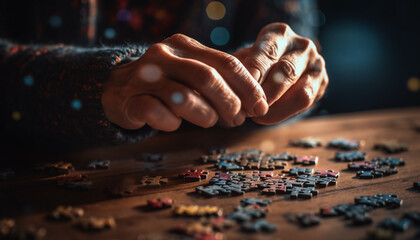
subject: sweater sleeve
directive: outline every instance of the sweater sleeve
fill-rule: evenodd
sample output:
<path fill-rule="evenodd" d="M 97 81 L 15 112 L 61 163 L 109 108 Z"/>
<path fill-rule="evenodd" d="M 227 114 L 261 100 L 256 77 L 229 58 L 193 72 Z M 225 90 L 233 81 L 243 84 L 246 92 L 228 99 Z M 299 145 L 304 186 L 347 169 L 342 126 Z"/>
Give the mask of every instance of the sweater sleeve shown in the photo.
<path fill-rule="evenodd" d="M 105 117 L 101 103 L 101 95 L 103 86 L 111 70 L 116 66 L 141 56 L 146 51 L 146 46 L 128 46 L 85 48 L 62 45 L 20 45 L 4 40 L 0 40 L 0 46 L 1 102 L 3 106 L 1 111 L 3 132 L 14 139 L 31 144 L 44 145 L 49 147 L 56 145 L 76 147 L 88 147 L 123 142 L 136 142 L 143 139 L 155 131 L 147 127 L 136 130 L 124 130 L 109 122 Z"/>

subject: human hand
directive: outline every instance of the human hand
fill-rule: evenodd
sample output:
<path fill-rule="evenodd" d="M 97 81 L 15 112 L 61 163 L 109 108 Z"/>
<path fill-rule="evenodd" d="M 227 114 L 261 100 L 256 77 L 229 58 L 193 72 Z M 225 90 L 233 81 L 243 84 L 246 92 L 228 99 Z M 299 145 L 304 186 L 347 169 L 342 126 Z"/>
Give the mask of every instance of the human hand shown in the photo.
<path fill-rule="evenodd" d="M 236 57 L 226 53 L 206 47 L 195 40 L 181 34 L 176 34 L 160 43 L 154 44 L 148 49 L 142 57 L 134 61 L 120 66 L 114 69 L 105 85 L 101 100 L 106 117 L 112 122 L 125 129 L 137 129 L 147 124 L 156 129 L 167 131 L 173 131 L 177 129 L 183 119 L 202 127 L 209 127 L 214 125 L 219 119 L 222 124 L 228 126 L 236 126 L 244 123 L 245 115 L 262 116 L 268 111 L 268 106 L 264 92 L 261 86 Z"/>
<path fill-rule="evenodd" d="M 252 75 L 262 86 L 267 97 L 267 101 L 270 106 L 268 113 L 264 116 L 252 118 L 255 122 L 266 125 L 275 124 L 309 108 L 315 101 L 322 97 L 328 84 L 329 79 L 326 71 L 324 58 L 318 53 L 315 45 L 311 40 L 302 37 L 293 32 L 287 24 L 281 23 L 273 23 L 264 27 L 261 31 L 252 47 L 242 49 L 234 53 L 234 54 L 244 65 Z"/>

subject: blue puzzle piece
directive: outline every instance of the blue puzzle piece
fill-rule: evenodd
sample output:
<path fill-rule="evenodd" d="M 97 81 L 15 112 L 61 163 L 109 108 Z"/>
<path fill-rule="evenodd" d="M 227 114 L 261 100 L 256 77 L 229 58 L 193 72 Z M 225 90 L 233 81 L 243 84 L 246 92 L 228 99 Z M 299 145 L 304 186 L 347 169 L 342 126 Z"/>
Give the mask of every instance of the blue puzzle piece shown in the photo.
<path fill-rule="evenodd" d="M 271 203 L 271 200 L 264 200 L 264 201 L 258 198 L 243 198 L 245 199 L 241 199 L 241 205 L 244 206 L 253 205 L 257 204 L 261 206 L 266 206 Z"/>
<path fill-rule="evenodd" d="M 269 223 L 266 221 L 262 219 L 259 219 L 252 223 L 250 222 L 245 222 L 242 226 L 242 230 L 248 232 L 258 232 L 262 231 L 271 232 L 276 231 L 277 227 L 273 224 Z"/>
<path fill-rule="evenodd" d="M 230 162 L 221 161 L 217 163 L 215 163 L 215 166 L 220 169 L 226 170 L 227 171 L 238 170 L 242 170 L 245 168 L 241 166 Z"/>
<path fill-rule="evenodd" d="M 366 159 L 366 157 L 367 153 L 362 153 L 357 151 L 353 151 L 351 152 L 340 152 L 336 153 L 335 159 L 339 161 L 351 162 L 354 161 L 362 161 Z"/>

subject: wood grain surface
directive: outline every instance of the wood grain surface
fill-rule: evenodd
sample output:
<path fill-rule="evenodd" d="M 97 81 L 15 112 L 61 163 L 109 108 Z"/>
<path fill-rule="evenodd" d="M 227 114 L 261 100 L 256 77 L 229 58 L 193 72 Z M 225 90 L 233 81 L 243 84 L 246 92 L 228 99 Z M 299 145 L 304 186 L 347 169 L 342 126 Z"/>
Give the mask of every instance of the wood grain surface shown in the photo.
<path fill-rule="evenodd" d="M 314 118 L 286 125 L 261 128 L 213 129 L 195 129 L 172 133 L 156 135 L 145 141 L 138 144 L 103 148 L 68 154 L 56 160 L 71 161 L 78 170 L 74 173 L 88 174 L 93 186 L 89 192 L 79 192 L 57 187 L 52 178 L 35 173 L 29 168 L 15 171 L 17 175 L 8 180 L 0 182 L 0 217 L 14 217 L 19 225 L 33 224 L 47 229 L 47 239 L 170 239 L 167 233 L 179 223 L 196 221 L 195 219 L 173 216 L 171 210 L 149 211 L 145 207 L 147 199 L 154 199 L 160 197 L 170 197 L 175 200 L 175 206 L 183 204 L 214 205 L 221 207 L 225 213 L 230 213 L 243 197 L 259 197 L 273 200 L 266 220 L 277 225 L 277 231 L 269 234 L 261 233 L 250 234 L 241 232 L 238 226 L 224 232 L 225 239 L 365 239 L 367 230 L 375 227 L 379 222 L 387 217 L 400 218 L 403 213 L 410 211 L 420 211 L 420 192 L 412 189 L 413 182 L 420 181 L 420 108 L 410 108 L 356 113 Z M 232 152 L 253 148 L 261 149 L 268 153 L 278 153 L 287 152 L 298 155 L 315 155 L 320 157 L 315 169 L 333 169 L 341 172 L 337 185 L 319 190 L 319 195 L 308 200 L 290 200 L 287 195 L 265 196 L 257 192 L 249 192 L 242 196 L 205 198 L 195 193 L 195 187 L 204 184 L 209 180 L 198 182 L 186 182 L 176 176 L 182 171 L 190 168 L 209 169 L 211 178 L 215 171 L 210 164 L 204 164 L 199 161 L 200 156 L 211 146 L 226 146 Z M 398 167 L 399 173 L 391 176 L 369 180 L 356 179 L 354 172 L 346 171 L 347 163 L 333 161 L 336 150 L 324 147 L 328 141 L 338 137 L 364 140 L 365 144 L 360 150 L 368 153 L 368 159 L 389 155 L 373 149 L 374 143 L 383 140 L 396 139 L 408 145 L 410 151 L 391 155 L 403 158 L 406 162 L 406 166 Z M 288 221 L 284 215 L 291 213 L 319 212 L 320 207 L 354 202 L 354 197 L 365 195 L 372 195 L 378 193 L 396 193 L 404 202 L 400 209 L 377 209 L 370 212 L 374 220 L 372 225 L 357 227 L 351 226 L 341 217 L 322 219 L 320 225 L 312 228 L 303 228 Z M 84 207 L 86 216 L 114 216 L 117 224 L 116 229 L 92 233 L 87 233 L 77 229 L 74 222 L 50 222 L 45 219 L 46 214 L 59 205 L 68 205 Z M 116 187 L 136 185 L 143 175 L 159 175 L 169 178 L 169 183 L 165 186 L 154 188 L 140 186 L 127 198 L 113 198 L 107 190 Z M 134 158 L 145 152 L 152 153 L 165 153 L 164 170 L 147 171 L 143 169 L 145 162 L 136 161 Z M 311 149 L 292 147 L 288 144 L 289 140 L 301 138 L 311 136 L 321 139 L 324 146 Z M 107 170 L 83 170 L 88 162 L 97 159 L 111 159 L 111 167 Z M 409 231 L 397 235 L 397 239 L 408 239 L 416 234 L 418 229 L 412 227 Z"/>

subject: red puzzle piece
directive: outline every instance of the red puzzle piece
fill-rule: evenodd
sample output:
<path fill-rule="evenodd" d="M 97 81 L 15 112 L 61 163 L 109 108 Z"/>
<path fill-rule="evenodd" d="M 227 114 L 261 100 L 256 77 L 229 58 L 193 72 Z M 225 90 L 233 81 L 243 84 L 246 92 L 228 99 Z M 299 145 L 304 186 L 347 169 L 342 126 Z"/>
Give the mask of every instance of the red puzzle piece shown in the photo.
<path fill-rule="evenodd" d="M 187 180 L 195 181 L 199 181 L 203 179 L 207 179 L 208 173 L 207 171 L 203 170 L 199 170 L 193 169 L 195 170 L 190 170 L 183 172 L 179 174 L 179 177 L 182 177 Z"/>
<path fill-rule="evenodd" d="M 313 165 L 317 164 L 318 160 L 318 157 L 316 156 L 298 156 L 295 160 L 295 164 L 312 165 Z"/>

